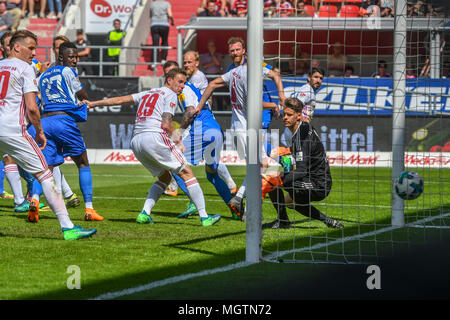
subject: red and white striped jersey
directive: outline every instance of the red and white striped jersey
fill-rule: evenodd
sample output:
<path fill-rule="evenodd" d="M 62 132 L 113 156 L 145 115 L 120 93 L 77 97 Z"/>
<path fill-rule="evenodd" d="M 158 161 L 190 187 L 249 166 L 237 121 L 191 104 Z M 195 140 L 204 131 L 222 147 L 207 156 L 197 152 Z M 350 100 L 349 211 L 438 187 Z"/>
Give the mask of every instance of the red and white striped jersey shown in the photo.
<path fill-rule="evenodd" d="M 34 71 L 31 65 L 17 58 L 9 58 L 0 61 L 0 136 L 22 136 L 26 131 L 27 120 L 25 110 L 24 94 L 30 92 L 37 92 L 38 90 Z"/>
<path fill-rule="evenodd" d="M 134 101 L 138 106 L 135 123 L 134 131 L 133 135 L 143 132 L 165 132 L 161 127 L 163 113 L 169 113 L 173 115 L 177 106 L 177 96 L 175 92 L 164 86 L 160 88 L 156 88 L 146 91 L 138 93 L 132 95 Z"/>

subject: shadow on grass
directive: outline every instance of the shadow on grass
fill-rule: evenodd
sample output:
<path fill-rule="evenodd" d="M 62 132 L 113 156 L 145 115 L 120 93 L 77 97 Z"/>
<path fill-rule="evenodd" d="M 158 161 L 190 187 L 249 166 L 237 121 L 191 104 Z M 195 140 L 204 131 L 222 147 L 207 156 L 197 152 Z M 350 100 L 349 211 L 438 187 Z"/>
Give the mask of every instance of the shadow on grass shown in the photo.
<path fill-rule="evenodd" d="M 205 254 L 204 258 L 187 263 L 174 265 L 170 267 L 155 268 L 142 272 L 124 275 L 119 277 L 111 278 L 83 284 L 82 290 L 75 290 L 61 289 L 26 297 L 21 297 L 21 299 L 81 299 L 92 298 L 102 294 L 136 287 L 153 282 L 173 277 L 221 267 L 245 260 L 245 247 L 239 248 L 231 249 L 220 254 L 217 254 L 212 251 L 189 247 L 189 245 L 199 245 L 203 241 L 224 238 L 228 236 L 244 233 L 244 231 L 233 233 L 227 233 L 188 241 L 171 243 L 164 246 Z M 311 246 L 315 244 L 325 242 L 324 237 L 338 239 L 376 230 L 377 226 L 375 225 L 370 227 L 364 226 L 355 226 L 341 230 L 333 230 L 324 228 L 323 237 L 318 238 L 303 237 L 299 240 L 293 242 L 296 248 L 303 248 Z M 292 248 L 293 244 L 292 238 L 281 240 L 264 248 L 264 251 L 271 250 L 279 250 L 284 247 L 288 247 Z M 446 213 L 450 211 L 450 204 L 445 206 L 424 210 L 423 216 L 429 216 L 436 215 L 440 213 Z M 279 299 L 267 292 L 261 292 L 260 295 L 273 299 Z M 389 219 L 377 220 L 377 224 L 391 224 Z M 225 284 L 217 283 L 217 291 Z M 408 214 L 406 218 L 414 214 L 418 216 L 417 212 Z M 253 284 L 250 282 L 246 281 L 249 287 Z M 339 291 L 334 298 L 339 298 Z M 289 276 L 285 279 L 289 282 Z M 380 254 L 384 253 L 380 250 Z"/>

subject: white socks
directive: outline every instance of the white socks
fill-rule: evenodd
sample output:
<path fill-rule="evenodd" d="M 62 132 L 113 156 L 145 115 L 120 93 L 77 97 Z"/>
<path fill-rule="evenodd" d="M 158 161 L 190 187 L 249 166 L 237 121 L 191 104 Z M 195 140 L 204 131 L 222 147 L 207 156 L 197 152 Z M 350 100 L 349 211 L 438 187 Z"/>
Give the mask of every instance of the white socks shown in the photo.
<path fill-rule="evenodd" d="M 196 207 L 198 211 L 201 218 L 207 218 L 208 214 L 206 213 L 204 196 L 199 184 L 196 178 L 195 177 L 185 181 L 188 192 L 192 201 Z"/>
<path fill-rule="evenodd" d="M 151 187 L 148 193 L 147 199 L 146 199 L 143 210 L 148 214 L 150 214 L 152 209 L 158 200 L 164 192 L 167 186 L 166 184 L 159 180 L 158 179 Z"/>
<path fill-rule="evenodd" d="M 15 164 L 11 164 L 9 165 L 5 165 L 4 169 L 6 177 L 11 187 L 14 197 L 14 201 L 16 205 L 18 205 L 22 204 L 25 199 L 23 195 L 23 193 L 21 179 L 18 169 L 17 165 Z"/>
<path fill-rule="evenodd" d="M 47 169 L 38 179 L 42 186 L 43 192 L 48 204 L 56 216 L 62 228 L 73 228 L 74 226 L 70 219 L 62 196 L 57 187 L 51 171 Z"/>
<path fill-rule="evenodd" d="M 226 182 L 229 189 L 232 190 L 237 187 L 227 168 L 225 164 L 219 163 L 217 170 L 220 177 Z"/>

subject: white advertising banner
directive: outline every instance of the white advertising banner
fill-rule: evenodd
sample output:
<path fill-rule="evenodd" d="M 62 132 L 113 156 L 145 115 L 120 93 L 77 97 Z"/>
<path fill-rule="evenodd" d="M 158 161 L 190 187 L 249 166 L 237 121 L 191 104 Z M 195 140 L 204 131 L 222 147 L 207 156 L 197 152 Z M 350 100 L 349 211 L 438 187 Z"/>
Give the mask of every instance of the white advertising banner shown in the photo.
<path fill-rule="evenodd" d="M 329 163 L 331 167 L 392 167 L 392 157 L 390 152 L 327 152 Z M 407 152 L 405 155 L 405 168 L 445 168 L 450 169 L 450 153 L 424 152 Z M 113 164 L 117 165 L 134 164 L 139 164 L 132 151 L 128 149 L 87 149 L 90 164 Z M 222 151 L 221 156 L 221 162 L 227 165 L 245 165 L 245 160 L 240 159 L 236 151 Z M 66 158 L 66 163 L 73 163 L 70 158 Z"/>
<path fill-rule="evenodd" d="M 86 33 L 107 33 L 113 29 L 113 21 L 117 19 L 121 20 L 122 29 L 127 22 L 131 13 L 132 13 L 135 2 L 134 0 L 86 0 L 85 11 L 85 24 L 84 29 Z"/>

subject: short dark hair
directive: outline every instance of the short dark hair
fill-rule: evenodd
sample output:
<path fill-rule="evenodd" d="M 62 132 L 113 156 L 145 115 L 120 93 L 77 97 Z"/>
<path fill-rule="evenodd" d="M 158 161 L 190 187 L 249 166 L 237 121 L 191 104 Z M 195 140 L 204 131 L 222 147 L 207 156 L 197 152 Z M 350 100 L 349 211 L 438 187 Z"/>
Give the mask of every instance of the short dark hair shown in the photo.
<path fill-rule="evenodd" d="M 381 68 L 387 68 L 387 64 L 385 60 L 380 60 L 378 63 L 378 67 Z"/>
<path fill-rule="evenodd" d="M 169 60 L 165 62 L 163 66 L 163 70 L 164 70 L 170 67 L 175 66 L 177 67 L 175 68 L 179 68 L 179 64 L 175 61 L 173 60 Z"/>
<path fill-rule="evenodd" d="M 309 75 L 310 76 L 311 76 L 315 73 L 317 72 L 318 73 L 322 75 L 323 76 L 325 76 L 325 72 L 322 68 L 314 67 L 313 67 L 310 72 Z"/>
<path fill-rule="evenodd" d="M 287 98 L 286 98 L 284 102 L 284 108 L 289 108 L 294 110 L 294 112 L 299 113 L 301 113 L 303 109 L 304 105 L 302 101 L 297 98 L 291 97 Z"/>
<path fill-rule="evenodd" d="M 345 65 L 345 71 L 350 70 L 353 72 L 354 72 L 354 67 L 351 65 Z"/>
<path fill-rule="evenodd" d="M 56 41 L 61 40 L 63 40 L 65 42 L 70 42 L 69 38 L 65 37 L 67 36 L 61 35 L 57 35 L 53 40 L 53 48 L 56 48 Z"/>
<path fill-rule="evenodd" d="M 22 41 L 23 39 L 30 38 L 34 39 L 37 44 L 37 36 L 33 33 L 31 31 L 25 30 L 20 30 L 15 32 L 14 33 L 10 41 L 10 49 L 12 50 L 13 48 L 15 43 L 19 41 Z"/>
<path fill-rule="evenodd" d="M 0 41 L 0 43 L 2 47 L 5 45 L 5 39 L 9 37 L 13 37 L 12 36 L 14 32 L 8 31 L 7 31 L 1 36 Z"/>
<path fill-rule="evenodd" d="M 83 29 L 77 29 L 76 32 L 77 36 L 79 34 L 83 34 Z"/>
<path fill-rule="evenodd" d="M 121 20 L 117 18 L 113 20 L 113 25 L 116 21 L 117 22 L 121 23 Z"/>
<path fill-rule="evenodd" d="M 179 68 L 173 68 L 175 69 L 171 69 L 165 76 L 165 83 L 167 83 L 169 78 L 173 78 L 172 79 L 178 74 L 184 74 L 182 75 L 187 76 L 186 72 L 183 70 Z"/>
<path fill-rule="evenodd" d="M 65 42 L 61 44 L 59 48 L 59 55 L 61 56 L 63 55 L 65 50 L 70 49 L 75 49 L 73 50 L 77 51 L 77 48 L 75 44 L 71 42 Z"/>

